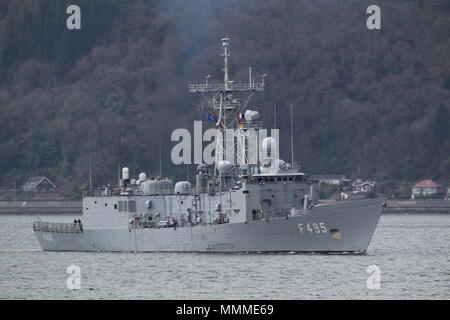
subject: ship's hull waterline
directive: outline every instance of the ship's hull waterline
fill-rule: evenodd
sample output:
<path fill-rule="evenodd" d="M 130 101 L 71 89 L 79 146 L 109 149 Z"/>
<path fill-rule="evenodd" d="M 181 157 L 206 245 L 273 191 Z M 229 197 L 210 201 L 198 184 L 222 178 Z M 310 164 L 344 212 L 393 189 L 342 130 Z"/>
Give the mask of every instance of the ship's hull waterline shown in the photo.
<path fill-rule="evenodd" d="M 304 215 L 298 215 L 268 220 L 261 220 L 244 223 L 203 225 L 191 227 L 131 229 L 93 229 L 85 228 L 82 233 L 71 233 L 35 231 L 38 240 L 45 251 L 144 252 L 247 252 L 252 253 L 263 252 L 274 252 L 365 253 L 378 223 L 385 199 L 371 199 L 369 200 L 345 201 L 330 205 L 315 206 Z"/>

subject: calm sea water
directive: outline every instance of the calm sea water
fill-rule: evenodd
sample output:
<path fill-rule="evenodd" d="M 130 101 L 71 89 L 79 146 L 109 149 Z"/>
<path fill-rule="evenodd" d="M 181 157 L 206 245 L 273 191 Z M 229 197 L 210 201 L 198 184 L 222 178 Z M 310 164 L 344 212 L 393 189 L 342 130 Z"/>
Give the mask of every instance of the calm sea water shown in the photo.
<path fill-rule="evenodd" d="M 140 253 L 85 253 L 43 252 L 33 234 L 31 225 L 37 216 L 0 216 L 0 299 L 450 299 L 450 215 L 383 215 L 366 255 L 250 254 Z M 69 290 L 66 285 L 67 275 L 66 270 L 69 265 L 78 265 L 81 270 L 81 290 Z M 370 275 L 367 271 L 369 265 L 377 265 L 381 272 L 381 288 L 369 290 L 365 282 Z M 43 220 L 73 221 L 71 216 L 43 217 Z"/>

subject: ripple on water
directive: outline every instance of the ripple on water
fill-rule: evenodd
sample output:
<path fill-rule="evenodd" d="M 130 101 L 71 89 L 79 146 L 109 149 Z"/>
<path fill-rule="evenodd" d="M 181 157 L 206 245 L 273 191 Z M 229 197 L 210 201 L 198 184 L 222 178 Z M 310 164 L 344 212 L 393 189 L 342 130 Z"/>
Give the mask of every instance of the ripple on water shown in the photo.
<path fill-rule="evenodd" d="M 347 255 L 259 254 L 133 253 L 42 252 L 32 232 L 31 223 L 37 217 L 29 216 L 0 216 L 0 299 L 227 299 L 449 299 L 450 262 L 450 215 L 384 215 L 381 220 L 366 255 Z M 81 290 L 68 290 L 66 286 L 67 277 L 66 268 L 73 263 L 81 267 Z M 367 290 L 366 283 L 368 275 L 366 268 L 374 263 L 381 268 L 381 290 Z M 63 221 L 74 218 L 69 216 L 53 218 Z"/>

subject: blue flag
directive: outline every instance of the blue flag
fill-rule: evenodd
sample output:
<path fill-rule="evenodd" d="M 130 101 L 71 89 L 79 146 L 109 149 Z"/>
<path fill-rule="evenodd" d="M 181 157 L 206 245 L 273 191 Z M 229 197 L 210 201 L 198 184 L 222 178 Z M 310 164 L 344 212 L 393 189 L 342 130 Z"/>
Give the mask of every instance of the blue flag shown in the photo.
<path fill-rule="evenodd" d="M 208 113 L 207 114 L 207 120 L 211 122 L 216 122 L 218 121 L 217 117 Z"/>

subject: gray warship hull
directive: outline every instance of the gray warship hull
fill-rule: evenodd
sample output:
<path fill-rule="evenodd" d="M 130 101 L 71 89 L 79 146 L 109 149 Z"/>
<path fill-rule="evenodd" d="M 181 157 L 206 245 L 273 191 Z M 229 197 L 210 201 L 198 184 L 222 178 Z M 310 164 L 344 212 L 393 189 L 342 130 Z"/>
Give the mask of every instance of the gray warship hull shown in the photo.
<path fill-rule="evenodd" d="M 136 179 L 131 179 L 128 167 L 122 168 L 122 175 L 117 188 L 107 187 L 89 191 L 83 199 L 83 222 L 77 220 L 72 223 L 35 222 L 33 228 L 43 250 L 62 251 L 209 252 L 341 252 L 364 253 L 367 249 L 380 217 L 385 199 L 376 199 L 341 201 L 331 204 L 319 204 L 319 180 L 310 179 L 294 160 L 293 147 L 293 115 L 291 106 L 291 164 L 279 158 L 279 139 L 278 129 L 271 130 L 270 137 L 262 126 L 258 112 L 247 109 L 249 101 L 256 92 L 264 91 L 264 73 L 260 82 L 254 81 L 250 67 L 248 84 L 229 80 L 228 63 L 230 38 L 224 37 L 222 41 L 224 64 L 224 83 L 209 82 L 189 85 L 189 92 L 202 94 L 205 101 L 200 105 L 201 109 L 208 110 L 208 121 L 216 123 L 214 157 L 203 157 L 201 145 L 194 146 L 194 162 L 197 166 L 194 189 L 189 181 L 180 181 L 175 184 L 160 173 L 158 177 L 149 177 L 142 171 Z M 174 164 L 191 164 L 184 158 L 184 135 L 187 130 L 175 130 L 172 134 L 171 141 L 183 140 L 172 150 L 171 157 Z M 201 129 L 194 124 L 194 131 Z M 208 167 L 214 163 L 214 170 Z"/>
<path fill-rule="evenodd" d="M 44 251 L 96 251 L 117 252 L 121 251 L 136 252 L 246 252 L 250 253 L 281 252 L 365 253 L 379 221 L 385 199 L 371 199 L 368 200 L 343 201 L 327 205 L 319 205 L 302 213 L 291 216 L 238 223 L 220 224 L 211 224 L 173 228 L 160 228 L 130 229 L 117 226 L 85 228 L 82 232 L 35 231 L 36 236 Z"/>

